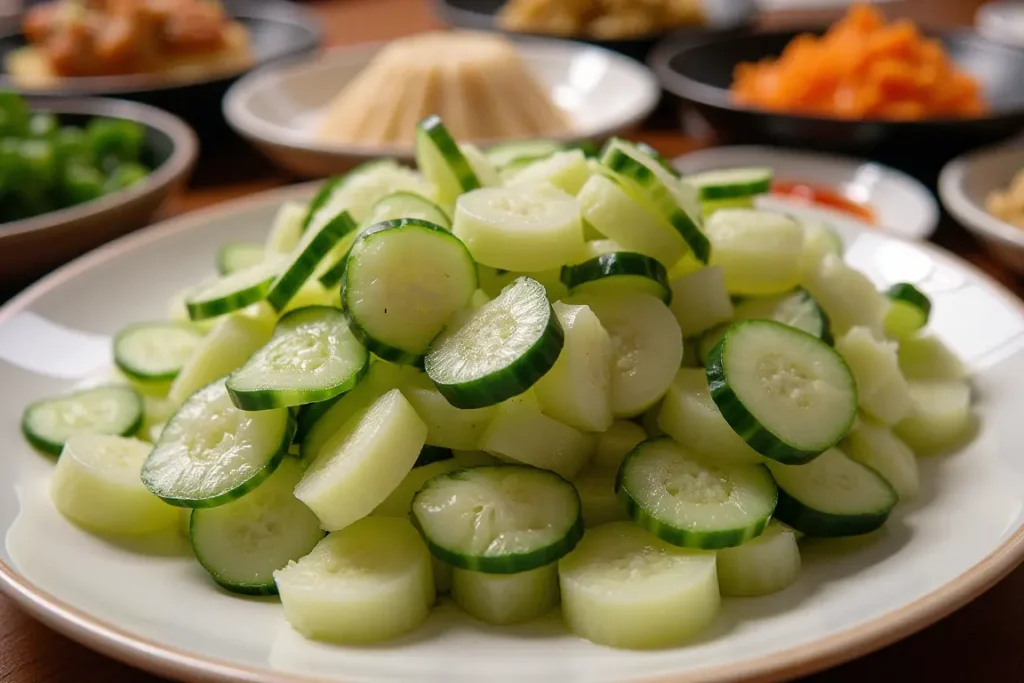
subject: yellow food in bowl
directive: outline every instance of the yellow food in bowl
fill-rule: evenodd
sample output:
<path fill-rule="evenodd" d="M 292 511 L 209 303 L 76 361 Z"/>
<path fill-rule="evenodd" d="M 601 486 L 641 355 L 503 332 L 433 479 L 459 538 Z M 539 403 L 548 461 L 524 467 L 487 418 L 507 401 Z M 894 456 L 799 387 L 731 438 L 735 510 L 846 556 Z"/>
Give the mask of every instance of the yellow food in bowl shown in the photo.
<path fill-rule="evenodd" d="M 701 0 L 510 0 L 502 7 L 498 24 L 507 31 L 610 40 L 628 39 L 702 23 L 704 18 Z"/>
<path fill-rule="evenodd" d="M 986 199 L 986 210 L 994 216 L 1018 228 L 1024 229 L 1024 169 L 1020 169 L 1016 174 L 1007 189 L 990 192 Z"/>

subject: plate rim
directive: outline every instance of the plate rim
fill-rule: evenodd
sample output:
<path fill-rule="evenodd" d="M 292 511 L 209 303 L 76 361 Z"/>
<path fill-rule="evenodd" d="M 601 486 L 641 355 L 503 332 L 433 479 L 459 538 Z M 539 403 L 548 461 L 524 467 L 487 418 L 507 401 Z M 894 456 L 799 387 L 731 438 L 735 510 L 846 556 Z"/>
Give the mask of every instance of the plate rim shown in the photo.
<path fill-rule="evenodd" d="M 1015 249 L 1024 249 L 1024 231 L 987 212 L 982 204 L 977 203 L 969 197 L 964 186 L 967 173 L 976 164 L 998 157 L 1020 156 L 1024 163 L 1024 141 L 1008 141 L 1004 143 L 973 150 L 952 159 L 941 169 L 938 180 L 938 195 L 943 205 L 956 222 L 973 235 L 979 238 L 994 241 L 1004 246 Z"/>
<path fill-rule="evenodd" d="M 893 612 L 804 645 L 794 646 L 741 662 L 707 666 L 684 673 L 652 675 L 637 679 L 645 683 L 724 683 L 738 680 L 767 683 L 816 672 L 860 657 L 906 637 L 942 619 L 988 590 L 1024 561 L 1024 523 L 1002 543 L 974 565 L 944 585 Z M 0 591 L 34 618 L 66 636 L 102 654 L 158 675 L 221 683 L 244 681 L 252 683 L 328 683 L 325 679 L 270 670 L 196 654 L 131 633 L 116 625 L 89 615 L 36 586 L 0 558 Z M 166 237 L 195 230 L 241 210 L 259 208 L 311 195 L 320 182 L 314 181 L 251 194 L 161 222 L 111 242 L 57 269 L 0 307 L 0 325 L 55 288 L 119 256 Z M 993 278 L 969 262 L 926 242 L 916 242 L 885 234 L 885 238 L 908 244 L 970 273 L 1024 316 L 1024 302 Z"/>

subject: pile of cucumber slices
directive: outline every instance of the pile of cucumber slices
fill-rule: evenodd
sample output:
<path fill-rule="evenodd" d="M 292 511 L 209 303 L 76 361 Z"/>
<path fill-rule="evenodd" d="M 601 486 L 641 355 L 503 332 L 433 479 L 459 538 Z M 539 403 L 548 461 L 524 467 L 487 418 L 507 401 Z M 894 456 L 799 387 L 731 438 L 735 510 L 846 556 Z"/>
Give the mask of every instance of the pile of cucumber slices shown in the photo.
<path fill-rule="evenodd" d="M 440 120 L 431 116 L 417 128 L 417 171 L 383 159 L 328 181 L 310 203 L 282 205 L 265 243 L 225 244 L 216 258 L 219 275 L 175 297 L 167 320 L 129 325 L 113 341 L 118 381 L 32 404 L 25 411 L 22 431 L 35 448 L 59 456 L 51 487 L 56 508 L 78 525 L 101 533 L 152 534 L 183 526 L 199 563 L 227 591 L 280 595 L 287 621 L 308 638 L 348 643 L 390 640 L 420 625 L 442 592 L 475 618 L 498 625 L 528 621 L 560 606 L 568 628 L 595 643 L 626 648 L 670 648 L 713 622 L 723 596 L 757 596 L 781 590 L 798 578 L 800 538 L 865 534 L 882 527 L 899 501 L 913 498 L 918 485 L 915 455 L 953 449 L 971 437 L 973 420 L 965 367 L 927 332 L 931 301 L 910 283 L 882 292 L 842 260 L 843 243 L 826 223 L 755 209 L 755 199 L 772 185 L 769 169 L 731 169 L 682 178 L 650 147 L 613 138 L 599 151 L 544 142 L 519 143 L 485 151 L 453 140 Z"/>

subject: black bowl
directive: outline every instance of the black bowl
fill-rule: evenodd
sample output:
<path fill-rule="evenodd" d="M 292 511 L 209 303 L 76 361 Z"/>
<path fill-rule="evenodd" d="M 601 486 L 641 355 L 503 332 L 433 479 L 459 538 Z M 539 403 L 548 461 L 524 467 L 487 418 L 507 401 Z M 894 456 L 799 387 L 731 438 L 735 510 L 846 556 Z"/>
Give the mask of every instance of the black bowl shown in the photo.
<path fill-rule="evenodd" d="M 880 160 L 922 176 L 930 176 L 949 159 L 969 149 L 1001 141 L 1024 129 L 1024 91 L 1020 79 L 1024 71 L 1024 50 L 990 42 L 968 31 L 938 36 L 956 64 L 979 80 L 992 110 L 987 116 L 968 119 L 940 119 L 909 122 L 878 120 L 848 120 L 770 112 L 739 106 L 732 101 L 729 90 L 736 65 L 779 55 L 790 40 L 801 33 L 822 34 L 823 28 L 801 31 L 790 30 L 747 34 L 682 45 L 668 40 L 655 48 L 649 62 L 665 89 L 696 109 L 725 142 L 766 144 L 849 153 Z"/>
<path fill-rule="evenodd" d="M 57 87 L 42 89 L 28 89 L 16 86 L 8 76 L 0 75 L 0 88 L 40 97 L 93 96 L 108 95 L 152 105 L 175 114 L 188 121 L 205 142 L 210 142 L 230 132 L 221 114 L 221 100 L 228 87 L 247 71 L 277 60 L 312 54 L 319 49 L 322 38 L 320 30 L 306 10 L 286 0 L 222 0 L 226 10 L 248 30 L 254 59 L 247 69 L 231 73 L 222 73 L 188 81 L 172 81 L 141 75 L 70 78 L 62 80 Z M 9 52 L 27 45 L 20 28 L 20 19 L 9 19 L 0 23 L 0 62 Z"/>
<path fill-rule="evenodd" d="M 711 10 L 706 24 L 670 32 L 664 31 L 629 39 L 615 40 L 604 40 L 581 37 L 572 39 L 607 48 L 641 61 L 645 60 L 653 47 L 668 34 L 680 40 L 716 33 L 723 33 L 748 28 L 753 25 L 757 12 L 756 0 L 714 0 L 704 5 Z M 475 30 L 500 31 L 496 16 L 507 0 L 436 0 L 437 12 L 444 22 L 454 27 Z"/>

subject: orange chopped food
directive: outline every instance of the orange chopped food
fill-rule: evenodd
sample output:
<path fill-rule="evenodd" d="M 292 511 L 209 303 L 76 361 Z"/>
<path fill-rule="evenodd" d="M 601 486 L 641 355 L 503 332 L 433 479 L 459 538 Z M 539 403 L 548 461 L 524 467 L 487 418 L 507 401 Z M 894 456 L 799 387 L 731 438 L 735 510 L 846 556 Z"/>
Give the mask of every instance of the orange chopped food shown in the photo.
<path fill-rule="evenodd" d="M 737 65 L 731 90 L 735 102 L 745 106 L 805 115 L 859 119 L 916 120 L 931 118 L 962 118 L 981 116 L 988 109 L 977 81 L 954 64 L 938 41 L 924 37 L 910 20 L 899 20 L 888 23 L 880 12 L 871 6 L 858 4 L 851 7 L 844 18 L 832 26 L 824 36 L 802 35 L 790 41 L 780 58 Z"/>

